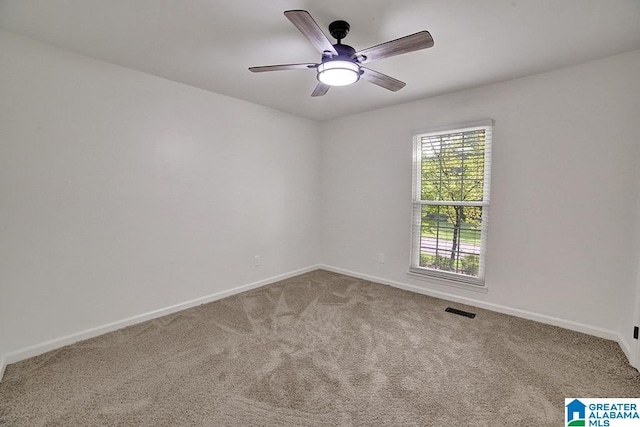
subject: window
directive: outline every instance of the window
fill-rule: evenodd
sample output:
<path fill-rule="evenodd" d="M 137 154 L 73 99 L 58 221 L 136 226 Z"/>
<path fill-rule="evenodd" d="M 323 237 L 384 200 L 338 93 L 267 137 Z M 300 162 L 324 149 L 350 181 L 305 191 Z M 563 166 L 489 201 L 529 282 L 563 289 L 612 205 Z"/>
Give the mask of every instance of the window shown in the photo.
<path fill-rule="evenodd" d="M 445 278 L 476 285 L 484 285 L 485 254 L 489 201 L 491 140 L 493 120 L 414 134 L 413 201 L 412 253 L 410 272 L 430 276 Z"/>

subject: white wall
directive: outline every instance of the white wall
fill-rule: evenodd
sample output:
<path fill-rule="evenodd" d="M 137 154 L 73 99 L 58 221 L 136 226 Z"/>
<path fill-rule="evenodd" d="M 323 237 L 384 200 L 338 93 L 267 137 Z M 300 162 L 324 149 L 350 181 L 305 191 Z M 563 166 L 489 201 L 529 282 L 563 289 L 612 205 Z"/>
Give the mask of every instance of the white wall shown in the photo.
<path fill-rule="evenodd" d="M 430 291 L 435 291 L 481 303 L 535 314 L 534 318 L 563 320 L 558 323 L 607 336 L 623 331 L 625 339 L 630 339 L 629 325 L 621 326 L 621 321 L 628 322 L 630 291 L 635 284 L 635 270 L 638 260 L 634 236 L 630 236 L 639 217 L 636 210 L 640 124 L 640 50 L 570 68 L 365 113 L 323 123 L 322 167 L 323 225 L 323 263 L 332 267 Z M 407 277 L 410 247 L 412 131 L 438 126 L 487 119 L 495 119 L 486 284 L 489 292 L 483 294 Z M 386 253 L 386 263 L 377 264 L 377 252 Z"/>
<path fill-rule="evenodd" d="M 0 283 L 0 321 L 6 336 L 1 336 L 0 356 L 93 328 L 311 266 L 317 262 L 317 195 L 309 189 L 318 189 L 318 123 L 62 51 L 4 32 L 0 32 Z M 253 265 L 256 253 L 262 256 L 260 268 Z"/>

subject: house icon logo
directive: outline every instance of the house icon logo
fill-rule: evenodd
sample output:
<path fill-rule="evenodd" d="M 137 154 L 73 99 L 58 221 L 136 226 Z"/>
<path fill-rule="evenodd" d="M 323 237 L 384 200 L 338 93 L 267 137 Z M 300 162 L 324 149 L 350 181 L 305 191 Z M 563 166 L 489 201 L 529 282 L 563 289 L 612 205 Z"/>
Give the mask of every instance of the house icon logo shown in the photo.
<path fill-rule="evenodd" d="M 581 427 L 585 426 L 586 419 L 585 414 L 586 405 L 579 400 L 575 399 L 566 406 L 566 418 L 567 422 L 566 426 L 569 427 L 581 426 Z"/>

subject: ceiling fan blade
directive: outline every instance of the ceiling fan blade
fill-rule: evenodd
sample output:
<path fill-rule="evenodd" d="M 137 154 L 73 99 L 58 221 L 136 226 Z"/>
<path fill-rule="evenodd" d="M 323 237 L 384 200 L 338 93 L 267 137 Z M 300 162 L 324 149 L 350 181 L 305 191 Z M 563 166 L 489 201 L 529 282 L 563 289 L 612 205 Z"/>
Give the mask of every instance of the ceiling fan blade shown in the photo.
<path fill-rule="evenodd" d="M 330 86 L 323 83 L 319 82 L 315 89 L 314 90 L 311 95 L 313 97 L 321 96 L 325 95 L 328 91 L 330 87 Z"/>
<path fill-rule="evenodd" d="M 360 63 L 365 63 L 394 56 L 432 47 L 434 44 L 433 38 L 427 30 L 419 32 L 356 52 L 356 56 Z"/>
<path fill-rule="evenodd" d="M 329 53 L 337 57 L 338 53 L 326 36 L 308 12 L 303 10 L 289 10 L 284 12 L 284 14 L 312 44 L 321 54 Z"/>
<path fill-rule="evenodd" d="M 255 73 L 258 72 L 263 72 L 284 70 L 303 69 L 307 69 L 316 68 L 319 64 L 309 63 L 301 63 L 299 64 L 286 64 L 276 65 L 262 66 L 250 67 L 249 70 Z"/>
<path fill-rule="evenodd" d="M 360 77 L 372 83 L 389 90 L 395 92 L 403 88 L 407 83 L 398 80 L 386 75 L 371 69 L 365 67 L 361 67 L 363 73 Z"/>

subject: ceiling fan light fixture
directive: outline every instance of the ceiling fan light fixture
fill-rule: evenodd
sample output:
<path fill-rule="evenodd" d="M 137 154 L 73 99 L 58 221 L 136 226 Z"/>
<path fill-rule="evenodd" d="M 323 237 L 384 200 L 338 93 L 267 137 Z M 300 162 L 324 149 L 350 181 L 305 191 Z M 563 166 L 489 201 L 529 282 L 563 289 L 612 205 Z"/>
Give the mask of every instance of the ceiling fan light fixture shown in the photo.
<path fill-rule="evenodd" d="M 286 10 L 284 15 L 311 43 L 322 56 L 320 63 L 306 63 L 271 65 L 248 68 L 252 72 L 257 72 L 302 69 L 315 69 L 317 73 L 316 77 L 319 82 L 311 94 L 312 98 L 325 95 L 332 86 L 346 86 L 357 82 L 361 77 L 367 81 L 390 91 L 396 92 L 404 87 L 406 83 L 361 65 L 373 61 L 432 47 L 435 43 L 429 32 L 425 30 L 361 50 L 357 51 L 351 46 L 341 43 L 350 30 L 350 25 L 345 21 L 340 20 L 332 22 L 328 27 L 332 37 L 338 41 L 333 45 L 308 12 L 304 10 Z"/>
<path fill-rule="evenodd" d="M 334 60 L 321 63 L 317 68 L 317 79 L 322 83 L 331 86 L 344 86 L 352 84 L 358 81 L 360 77 L 360 66 L 352 61 L 342 60 Z"/>

